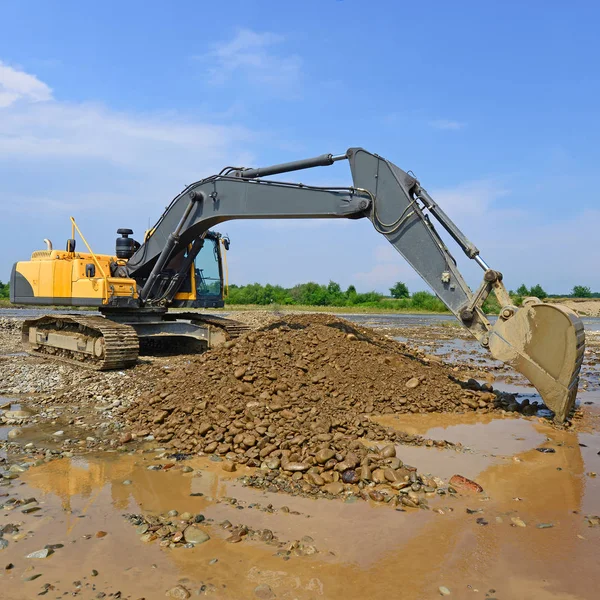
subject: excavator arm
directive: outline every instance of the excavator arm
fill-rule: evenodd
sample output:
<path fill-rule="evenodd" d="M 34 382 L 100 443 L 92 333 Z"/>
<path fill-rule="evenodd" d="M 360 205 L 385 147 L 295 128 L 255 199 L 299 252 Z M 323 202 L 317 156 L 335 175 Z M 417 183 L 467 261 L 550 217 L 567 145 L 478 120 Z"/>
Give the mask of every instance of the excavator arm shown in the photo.
<path fill-rule="evenodd" d="M 464 235 L 422 187 L 416 178 L 383 158 L 359 148 L 352 148 L 342 155 L 325 155 L 259 169 L 227 168 L 218 175 L 207 178 L 188 186 L 169 205 L 147 239 L 127 263 L 123 273 L 141 283 L 140 302 L 145 305 L 168 304 L 177 291 L 177 286 L 169 286 L 169 295 L 156 293 L 166 266 L 172 257 L 190 247 L 200 249 L 209 229 L 225 221 L 236 219 L 368 218 L 373 225 L 412 266 L 458 319 L 494 357 L 510 364 L 530 380 L 559 421 L 563 421 L 574 406 L 584 348 L 583 325 L 574 313 L 560 307 L 545 304 L 534 298 L 528 299 L 521 308 L 514 307 L 502 281 L 502 274 L 490 268 L 479 255 L 479 251 Z M 353 183 L 351 187 L 321 187 L 261 179 L 274 175 L 331 164 L 340 160 L 349 160 Z M 473 293 L 462 277 L 452 256 L 434 227 L 432 217 L 447 231 L 469 258 L 477 262 L 484 271 L 481 286 Z M 502 307 L 498 320 L 493 326 L 482 311 L 482 304 L 493 289 Z"/>

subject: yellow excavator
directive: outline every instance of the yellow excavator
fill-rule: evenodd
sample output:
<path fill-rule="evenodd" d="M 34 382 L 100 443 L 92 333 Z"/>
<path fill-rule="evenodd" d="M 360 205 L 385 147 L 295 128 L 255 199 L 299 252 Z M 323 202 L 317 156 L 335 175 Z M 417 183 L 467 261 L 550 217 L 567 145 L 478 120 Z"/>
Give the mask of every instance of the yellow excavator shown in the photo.
<path fill-rule="evenodd" d="M 560 306 L 545 304 L 536 298 L 527 298 L 521 307 L 514 306 L 499 272 L 489 267 L 472 244 L 413 176 L 387 160 L 360 148 L 352 148 L 340 155 L 328 154 L 263 168 L 226 167 L 219 173 L 191 184 L 174 198 L 141 244 L 133 240 L 131 229 L 119 229 L 114 255 L 95 255 L 81 236 L 88 252 L 76 251 L 75 221 L 64 251 L 54 250 L 48 240 L 46 249 L 32 253 L 31 260 L 15 263 L 11 276 L 11 302 L 20 304 L 98 307 L 101 316 L 78 314 L 51 314 L 24 322 L 23 339 L 29 353 L 74 362 L 93 369 L 121 369 L 136 363 L 140 342 L 162 339 L 191 339 L 211 348 L 246 331 L 242 323 L 197 312 L 168 311 L 173 308 L 223 307 L 223 274 L 222 251 L 230 241 L 211 229 L 232 219 L 367 218 L 423 278 L 456 317 L 495 358 L 510 364 L 533 383 L 558 421 L 564 421 L 574 406 L 585 345 L 584 327 L 576 314 Z M 315 186 L 265 179 L 274 175 L 333 164 L 348 160 L 354 185 L 346 187 Z M 483 279 L 475 293 L 467 286 L 454 259 L 432 222 L 442 226 L 463 252 L 483 269 Z M 495 324 L 490 323 L 481 306 L 493 290 L 502 308 Z"/>

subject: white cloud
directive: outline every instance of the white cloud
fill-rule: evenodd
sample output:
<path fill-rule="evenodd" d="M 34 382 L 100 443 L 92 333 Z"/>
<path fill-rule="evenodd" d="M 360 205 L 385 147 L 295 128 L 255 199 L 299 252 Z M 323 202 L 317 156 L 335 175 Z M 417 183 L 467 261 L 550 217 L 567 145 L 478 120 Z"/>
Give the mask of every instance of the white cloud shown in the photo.
<path fill-rule="evenodd" d="M 271 89 L 287 95 L 297 96 L 301 77 L 301 70 L 302 62 L 300 56 L 277 54 L 276 49 L 286 40 L 282 35 L 267 32 L 261 33 L 246 29 L 240 29 L 231 40 L 215 45 L 211 51 L 204 55 L 194 57 L 207 64 L 211 83 L 218 85 L 223 84 L 235 78 L 257 86 L 265 86 Z"/>
<path fill-rule="evenodd" d="M 52 89 L 33 75 L 9 66 L 0 60 L 0 108 L 7 107 L 23 99 L 29 101 L 38 102 L 49 101 L 52 97 Z"/>
<path fill-rule="evenodd" d="M 54 100 L 32 104 L 20 103 L 0 109 L 0 155 L 9 158 L 23 157 L 29 160 L 44 158 L 80 160 L 91 159 L 145 171 L 159 168 L 164 172 L 194 177 L 191 167 L 196 164 L 195 176 L 208 175 L 211 170 L 222 168 L 223 161 L 238 156 L 232 149 L 252 139 L 252 133 L 244 127 L 204 123 L 171 115 L 148 115 L 117 113 L 101 105 L 61 103 Z"/>
<path fill-rule="evenodd" d="M 0 63 L 0 201 L 6 220 L 22 221 L 24 213 L 28 215 L 28 235 L 26 240 L 13 239 L 13 230 L 4 231 L 0 244 L 0 278 L 5 277 L 14 259 L 26 255 L 28 247 L 33 250 L 37 241 L 61 231 L 70 213 L 83 220 L 82 226 L 94 247 L 103 247 L 119 225 L 135 227 L 137 234 L 157 219 L 166 205 L 185 185 L 219 171 L 227 164 L 256 164 L 256 153 L 263 137 L 245 127 L 234 124 L 219 124 L 210 117 L 204 120 L 180 115 L 175 112 L 157 113 L 118 112 L 101 104 L 62 102 L 53 98 L 50 87 L 32 75 Z"/>
<path fill-rule="evenodd" d="M 466 123 L 455 120 L 443 119 L 437 119 L 429 122 L 430 126 L 436 129 L 445 130 L 452 130 L 454 131 L 462 129 L 466 126 Z"/>

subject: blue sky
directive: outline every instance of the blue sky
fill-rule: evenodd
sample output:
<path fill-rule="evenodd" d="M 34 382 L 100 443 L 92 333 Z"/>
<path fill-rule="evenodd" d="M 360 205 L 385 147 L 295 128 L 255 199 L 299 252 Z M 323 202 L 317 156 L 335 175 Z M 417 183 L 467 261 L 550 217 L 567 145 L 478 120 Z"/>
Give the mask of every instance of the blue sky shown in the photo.
<path fill-rule="evenodd" d="M 48 237 L 60 248 L 69 234 L 68 216 L 73 215 L 97 252 L 112 252 L 117 227 L 132 227 L 140 237 L 183 186 L 230 165 L 259 166 L 362 146 L 417 174 L 421 182 L 478 247 L 488 264 L 504 272 L 508 287 L 539 282 L 552 293 L 568 292 L 576 283 L 600 290 L 600 253 L 595 246 L 600 217 L 597 191 L 600 79 L 597 28 L 600 6 L 592 2 L 447 2 L 411 3 L 357 0 L 186 2 L 51 2 L 23 0 L 0 5 L 0 280 L 8 279 L 12 262 L 27 258 Z M 313 280 L 384 291 L 399 279 L 415 290 L 427 287 L 365 219 L 359 222 L 317 221 L 240 221 L 223 224 L 219 230 L 231 236 L 230 277 L 235 283 L 270 282 L 286 285 Z M 297 174 L 301 182 L 337 185 L 351 184 L 347 164 Z M 460 260 L 470 285 L 478 285 L 482 271 Z"/>

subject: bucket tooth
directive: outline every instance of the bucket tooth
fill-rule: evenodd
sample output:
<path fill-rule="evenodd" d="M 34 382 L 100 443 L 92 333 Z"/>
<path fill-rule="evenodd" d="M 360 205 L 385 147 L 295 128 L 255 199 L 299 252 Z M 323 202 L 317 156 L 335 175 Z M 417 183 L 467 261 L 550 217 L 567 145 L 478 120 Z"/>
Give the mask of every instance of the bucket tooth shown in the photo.
<path fill-rule="evenodd" d="M 510 318 L 506 320 L 499 319 L 490 332 L 489 348 L 493 357 L 510 364 L 513 368 L 527 377 L 538 391 L 547 407 L 555 413 L 555 421 L 563 423 L 574 407 L 585 346 L 585 334 L 582 322 L 575 313 L 563 307 L 550 304 L 545 304 L 536 299 L 527 302 Z"/>

